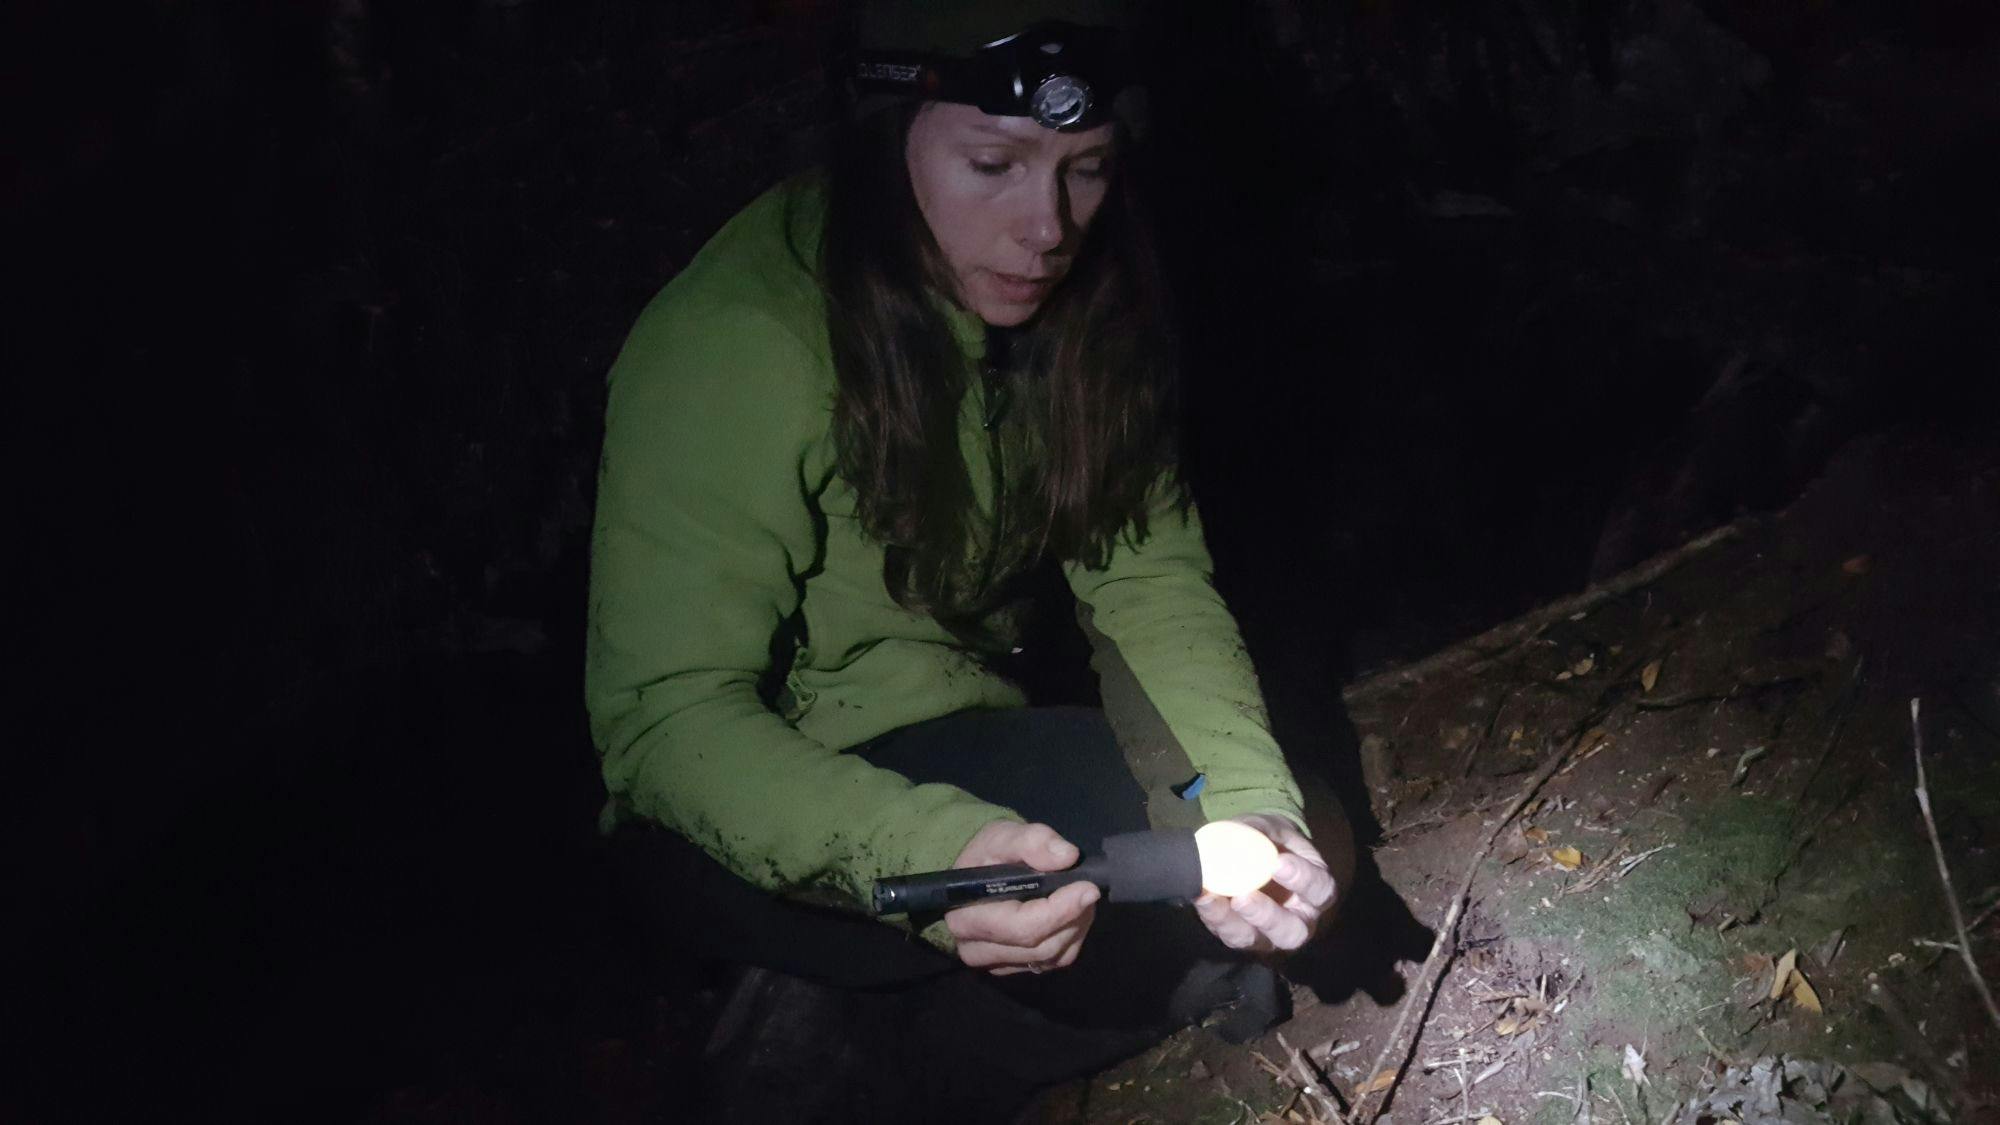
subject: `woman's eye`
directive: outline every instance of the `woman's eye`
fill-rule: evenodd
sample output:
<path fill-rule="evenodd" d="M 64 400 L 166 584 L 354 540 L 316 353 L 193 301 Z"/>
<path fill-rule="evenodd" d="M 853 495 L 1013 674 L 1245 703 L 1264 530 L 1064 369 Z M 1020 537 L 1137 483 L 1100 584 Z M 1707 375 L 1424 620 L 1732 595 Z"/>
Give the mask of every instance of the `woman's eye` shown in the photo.
<path fill-rule="evenodd" d="M 1003 162 L 993 162 L 977 160 L 972 160 L 971 166 L 975 172 L 987 176 L 998 176 L 1006 173 L 1010 169 L 1010 164 Z"/>
<path fill-rule="evenodd" d="M 1091 166 L 1079 166 L 1070 168 L 1070 174 L 1088 180 L 1101 180 L 1107 177 L 1107 168 L 1101 164 Z"/>

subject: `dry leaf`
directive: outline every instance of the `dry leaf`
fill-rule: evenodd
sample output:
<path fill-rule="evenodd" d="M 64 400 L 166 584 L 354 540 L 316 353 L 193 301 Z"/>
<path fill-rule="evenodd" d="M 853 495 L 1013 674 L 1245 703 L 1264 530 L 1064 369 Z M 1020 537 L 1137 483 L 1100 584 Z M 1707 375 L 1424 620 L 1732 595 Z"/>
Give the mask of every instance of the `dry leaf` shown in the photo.
<path fill-rule="evenodd" d="M 1356 1095 L 1373 1093 L 1387 1088 L 1395 1082 L 1395 1071 L 1391 1069 L 1386 1069 L 1376 1073 L 1373 1077 L 1355 1088 Z"/>
<path fill-rule="evenodd" d="M 1789 986 L 1790 979 L 1796 967 L 1797 951 L 1795 947 L 1782 956 L 1777 963 L 1769 991 L 1769 999 L 1775 1001 L 1782 997 Z"/>
<path fill-rule="evenodd" d="M 1566 682 L 1574 677 L 1572 671 L 1568 669 L 1564 669 L 1555 676 L 1556 681 L 1561 682 Z"/>
<path fill-rule="evenodd" d="M 1503 1125 L 1500 1119 L 1491 1115 L 1487 1115 L 1480 1118 L 1474 1125 Z"/>
<path fill-rule="evenodd" d="M 1518 1032 L 1525 1026 L 1526 1020 L 1516 1016 L 1510 1015 L 1501 1019 L 1495 1026 L 1496 1033 L 1501 1036 L 1510 1036 Z"/>
<path fill-rule="evenodd" d="M 1871 567 L 1871 557 L 1865 554 L 1851 557 L 1842 564 L 1842 571 L 1849 575 L 1864 575 L 1868 573 Z"/>
<path fill-rule="evenodd" d="M 1530 826 L 1523 830 L 1523 836 L 1529 842 L 1539 846 L 1546 846 L 1550 841 L 1549 833 L 1538 826 Z"/>
<path fill-rule="evenodd" d="M 1642 669 L 1640 678 L 1643 691 L 1649 693 L 1653 690 L 1657 682 L 1658 676 L 1662 666 L 1662 660 L 1657 659 L 1650 662 Z"/>
<path fill-rule="evenodd" d="M 1646 1062 L 1642 1054 L 1628 1043 L 1624 1048 L 1623 1057 L 1623 1073 L 1634 1086 L 1647 1086 Z"/>
<path fill-rule="evenodd" d="M 1788 991 L 1790 998 L 1795 1005 L 1816 1014 L 1823 1014 L 1823 1008 L 1815 990 L 1809 984 L 1803 974 L 1795 968 L 1792 973 Z"/>
<path fill-rule="evenodd" d="M 1593 656 L 1586 656 L 1572 665 L 1570 669 L 1575 675 L 1580 676 L 1586 675 L 1595 668 L 1595 661 Z"/>
<path fill-rule="evenodd" d="M 1567 846 L 1553 849 L 1548 852 L 1550 860 L 1568 870 L 1575 870 L 1583 864 L 1583 855 L 1574 847 Z"/>

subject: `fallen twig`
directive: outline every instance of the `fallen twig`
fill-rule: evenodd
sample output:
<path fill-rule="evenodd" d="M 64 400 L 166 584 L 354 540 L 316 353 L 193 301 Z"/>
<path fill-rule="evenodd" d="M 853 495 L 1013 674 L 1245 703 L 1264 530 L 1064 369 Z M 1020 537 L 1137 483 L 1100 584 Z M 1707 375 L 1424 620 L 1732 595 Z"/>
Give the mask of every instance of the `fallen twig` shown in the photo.
<path fill-rule="evenodd" d="M 1929 833 L 1947 904 L 1959 936 L 1959 951 L 1973 981 L 1975 988 L 1995 1026 L 2000 1028 L 2000 1010 L 1971 952 L 1971 943 L 1950 875 L 1932 812 L 1925 778 L 1920 717 L 1920 698 L 1912 698 L 1910 704 L 1917 777 L 1916 795 Z"/>
<path fill-rule="evenodd" d="M 1961 1100 L 1963 1092 L 1959 1077 L 1939 1058 L 1936 1050 L 1916 1024 L 1896 994 L 1874 973 L 1870 972 L 1864 993 L 1865 1000 L 1880 1013 L 1901 1042 L 1904 1051 L 1929 1078 L 1935 1086 L 1953 1101 Z"/>
<path fill-rule="evenodd" d="M 1281 1031 L 1276 1036 L 1281 1046 L 1292 1055 L 1291 1062 L 1300 1079 L 1300 1090 L 1313 1104 L 1314 1116 L 1321 1118 L 1338 1119 L 1340 1112 L 1329 1096 L 1334 1088 L 1330 1080 L 1303 1052 L 1292 1046 Z"/>
<path fill-rule="evenodd" d="M 1675 847 L 1669 842 L 1640 853 L 1625 856 L 1626 845 L 1622 844 L 1609 856 L 1593 867 L 1591 871 L 1579 882 L 1563 889 L 1560 893 L 1566 895 L 1588 891 L 1606 881 L 1615 882 L 1623 879 L 1642 862 L 1661 851 Z"/>
<path fill-rule="evenodd" d="M 1628 846 L 1622 842 L 1611 854 L 1600 861 L 1578 881 L 1563 888 L 1559 893 L 1559 897 L 1586 892 L 1593 889 L 1607 879 L 1615 864 L 1624 857 Z"/>
<path fill-rule="evenodd" d="M 1556 601 L 1526 616 L 1490 629 L 1476 638 L 1409 665 L 1369 677 L 1344 689 L 1343 698 L 1350 707 L 1384 691 L 1468 664 L 1477 664 L 1513 651 L 1553 625 L 1653 583 L 1695 555 L 1715 545 L 1741 535 L 1740 523 L 1722 526 L 1578 594 Z"/>
<path fill-rule="evenodd" d="M 1381 837 L 1383 842 L 1417 829 L 1450 823 L 1484 811 L 1501 803 L 1505 798 L 1495 798 L 1457 809 L 1448 815 L 1441 813 L 1405 823 L 1399 824 L 1384 830 Z"/>
<path fill-rule="evenodd" d="M 1374 1064 L 1367 1073 L 1369 1082 L 1383 1071 L 1392 1057 L 1398 1058 L 1395 1076 L 1371 1106 L 1372 1090 L 1358 1094 L 1344 1121 L 1372 1123 L 1399 1085 L 1406 1058 L 1398 1055 L 1402 1037 L 1411 1014 L 1420 1007 L 1428 1006 L 1435 989 L 1434 968 L 1441 967 L 1446 950 L 1453 948 L 1456 929 L 1477 872 L 1504 829 L 1561 765 L 1575 747 L 1578 736 L 1564 738 L 1495 823 L 1482 846 L 1474 853 L 1461 883 L 1437 929 L 1431 949 L 1419 973 L 1417 982 L 1405 999 L 1397 1019 Z M 1371 1107 L 1364 1117 L 1364 1107 Z"/>
<path fill-rule="evenodd" d="M 1461 1048 L 1456 1056 L 1426 1059 L 1422 1061 L 1421 1066 L 1426 1073 L 1447 1068 L 1461 1066 L 1467 1063 L 1484 1063 L 1491 1060 L 1491 1053 L 1483 1048 L 1476 1051 L 1468 1051 Z"/>
<path fill-rule="evenodd" d="M 1633 1125 L 1632 1119 L 1614 1085 L 1606 1086 L 1619 1110 L 1621 1116 L 1627 1125 Z"/>
<path fill-rule="evenodd" d="M 1498 700 L 1489 714 L 1487 721 L 1478 736 L 1474 738 L 1462 757 L 1457 774 L 1460 778 L 1469 776 L 1479 750 L 1491 739 L 1499 718 L 1507 702 L 1517 691 L 1519 687 L 1512 687 L 1500 692 Z"/>
<path fill-rule="evenodd" d="M 1701 703 L 1726 703 L 1755 696 L 1770 691 L 1793 686 L 1805 682 L 1804 676 L 1782 675 L 1761 681 L 1738 681 L 1723 691 L 1694 691 L 1668 696 L 1635 699 L 1631 702 L 1636 709 L 1649 711 L 1670 710 Z"/>
<path fill-rule="evenodd" d="M 1968 931 L 1976 930 L 1987 920 L 1994 915 L 1996 911 L 2000 911 L 2000 899 L 1988 905 L 1967 924 Z"/>

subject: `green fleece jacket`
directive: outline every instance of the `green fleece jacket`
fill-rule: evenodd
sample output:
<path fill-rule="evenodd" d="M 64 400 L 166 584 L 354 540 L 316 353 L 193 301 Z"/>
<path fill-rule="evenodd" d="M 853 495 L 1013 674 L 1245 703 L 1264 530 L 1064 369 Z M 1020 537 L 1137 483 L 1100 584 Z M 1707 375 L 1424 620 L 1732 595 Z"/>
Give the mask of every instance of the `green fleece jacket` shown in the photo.
<path fill-rule="evenodd" d="M 732 220 L 645 309 L 611 370 L 593 547 L 585 695 L 610 795 L 609 821 L 636 814 L 676 830 L 752 883 L 783 893 L 862 905 L 877 877 L 948 867 L 981 826 L 1016 814 L 949 785 L 913 783 L 842 751 L 906 725 L 965 709 L 1023 706 L 1024 697 L 929 615 L 900 607 L 884 584 L 884 550 L 860 532 L 853 489 L 836 473 L 831 426 L 835 386 L 820 290 L 792 247 L 811 257 L 817 246 L 817 191 L 807 179 L 775 188 Z M 1196 514 L 1161 502 L 1142 543 L 1124 536 L 1102 568 L 1066 567 L 1069 584 L 1085 607 L 1100 648 L 1113 645 L 1144 701 L 1148 724 L 1170 739 L 1186 771 L 1206 774 L 1199 812 L 1209 820 L 1265 810 L 1300 819 L 1300 795 L 1280 755 L 1234 621 L 1210 583 L 1211 565 Z M 990 450 L 979 379 L 969 379 L 960 441 L 982 516 L 991 520 Z M 983 358 L 984 328 L 975 316 L 953 309 L 954 332 L 971 364 Z M 925 936 L 948 945 L 941 925 Z"/>

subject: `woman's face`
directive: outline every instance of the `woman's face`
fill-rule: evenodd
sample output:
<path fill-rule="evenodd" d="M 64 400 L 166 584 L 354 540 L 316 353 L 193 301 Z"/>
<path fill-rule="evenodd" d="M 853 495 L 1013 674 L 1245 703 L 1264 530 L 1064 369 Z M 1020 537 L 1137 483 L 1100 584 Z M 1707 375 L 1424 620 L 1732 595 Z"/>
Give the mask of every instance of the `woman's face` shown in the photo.
<path fill-rule="evenodd" d="M 1073 263 L 1079 244 L 1105 198 L 1113 155 L 1113 125 L 1072 133 L 1056 132 L 1024 117 L 990 116 L 973 106 L 934 101 L 921 108 L 909 130 L 906 158 L 915 199 L 951 274 L 959 304 L 999 328 L 1018 325 L 1032 317 Z"/>

